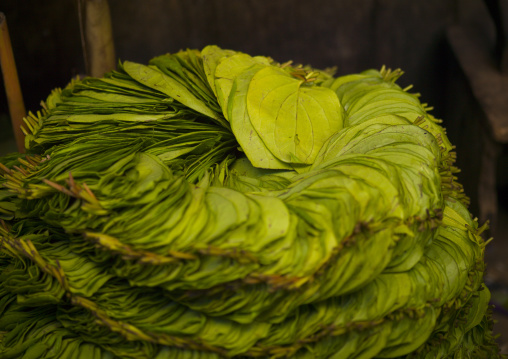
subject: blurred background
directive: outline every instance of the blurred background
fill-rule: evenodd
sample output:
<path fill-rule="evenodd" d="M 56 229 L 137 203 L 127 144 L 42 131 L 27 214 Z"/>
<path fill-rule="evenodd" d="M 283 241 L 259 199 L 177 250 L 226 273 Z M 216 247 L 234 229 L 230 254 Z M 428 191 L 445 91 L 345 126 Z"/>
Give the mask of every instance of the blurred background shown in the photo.
<path fill-rule="evenodd" d="M 209 44 L 245 52 L 249 54 L 270 56 L 281 63 L 289 60 L 319 68 L 337 67 L 336 76 L 380 67 L 401 68 L 405 73 L 398 82 L 401 87 L 414 86 L 411 91 L 420 93 L 422 101 L 434 107 L 432 115 L 443 120 L 451 142 L 457 146 L 459 178 L 471 200 L 470 211 L 483 222 L 490 220 L 491 228 L 487 235 L 496 238 L 486 249 L 487 270 L 486 280 L 492 291 L 497 322 L 495 329 L 504 352 L 508 352 L 508 163 L 508 61 L 506 40 L 508 32 L 508 0 L 244 0 L 109 0 L 114 45 L 117 59 L 146 63 L 155 56 L 188 48 L 200 49 Z M 6 16 L 26 111 L 37 111 L 41 100 L 45 99 L 53 88 L 65 86 L 70 79 L 87 71 L 83 54 L 77 0 L 1 0 L 0 9 Z M 0 85 L 0 156 L 16 150 L 5 90 Z"/>

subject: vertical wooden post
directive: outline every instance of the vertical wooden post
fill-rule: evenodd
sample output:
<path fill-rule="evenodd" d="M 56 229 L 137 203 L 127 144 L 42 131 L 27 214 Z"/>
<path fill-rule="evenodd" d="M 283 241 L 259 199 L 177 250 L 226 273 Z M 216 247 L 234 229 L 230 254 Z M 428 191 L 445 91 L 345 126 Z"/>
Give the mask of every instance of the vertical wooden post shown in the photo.
<path fill-rule="evenodd" d="M 21 129 L 23 119 L 26 115 L 26 112 L 20 86 L 16 67 L 7 25 L 6 19 L 4 14 L 0 12 L 0 63 L 2 71 L 7 98 L 9 110 L 17 147 L 19 152 L 25 152 L 24 139 L 24 135 Z"/>
<path fill-rule="evenodd" d="M 107 0 L 78 0 L 78 8 L 80 19 L 83 46 L 83 50 L 87 74 L 94 77 L 101 77 L 107 72 L 115 68 L 116 62 L 109 5 Z M 84 21 L 81 20 L 84 16 Z"/>

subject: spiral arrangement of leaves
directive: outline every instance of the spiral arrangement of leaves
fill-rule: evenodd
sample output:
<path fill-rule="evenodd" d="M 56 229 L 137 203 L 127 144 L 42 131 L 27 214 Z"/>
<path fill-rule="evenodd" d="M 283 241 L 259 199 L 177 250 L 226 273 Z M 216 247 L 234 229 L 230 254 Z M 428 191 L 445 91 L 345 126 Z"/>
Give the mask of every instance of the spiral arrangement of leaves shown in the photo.
<path fill-rule="evenodd" d="M 456 178 L 455 154 L 443 128 L 417 96 L 395 84 L 403 72 L 384 69 L 337 77 L 325 71 L 209 46 L 201 51 L 191 50 L 155 57 L 148 66 L 126 62 L 103 78 L 74 79 L 66 88 L 54 90 L 37 113 L 25 118 L 27 155 L 14 154 L 1 158 L 0 223 L 0 353 L 3 358 L 337 358 L 497 358 L 500 354 L 492 334 L 492 322 L 488 306 L 490 295 L 483 282 L 484 230 L 467 210 L 468 200 Z"/>

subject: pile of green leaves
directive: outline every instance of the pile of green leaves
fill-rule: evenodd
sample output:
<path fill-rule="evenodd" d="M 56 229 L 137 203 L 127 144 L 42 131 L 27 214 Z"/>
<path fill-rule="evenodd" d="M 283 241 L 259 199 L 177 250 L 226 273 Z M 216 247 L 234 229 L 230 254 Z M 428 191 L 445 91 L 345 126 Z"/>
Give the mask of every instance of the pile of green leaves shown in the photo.
<path fill-rule="evenodd" d="M 336 77 L 329 72 L 210 46 L 200 51 L 189 50 L 153 58 L 148 66 L 125 61 L 103 78 L 74 79 L 64 90 L 54 90 L 37 113 L 26 117 L 26 155 L 12 154 L 0 160 L 0 357 L 5 358 L 224 358 L 499 358 L 488 307 L 490 295 L 483 282 L 485 240 L 478 224 L 467 211 L 468 200 L 455 176 L 455 155 L 442 127 L 415 95 L 395 84 L 402 71 L 376 70 Z"/>

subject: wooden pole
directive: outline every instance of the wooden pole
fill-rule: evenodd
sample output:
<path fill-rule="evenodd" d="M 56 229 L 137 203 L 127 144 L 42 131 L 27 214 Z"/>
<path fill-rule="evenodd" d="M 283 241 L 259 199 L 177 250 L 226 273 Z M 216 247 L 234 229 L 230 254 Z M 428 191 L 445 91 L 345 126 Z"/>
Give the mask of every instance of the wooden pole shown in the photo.
<path fill-rule="evenodd" d="M 112 30 L 111 18 L 110 14 L 109 5 L 107 0 L 78 0 L 78 8 L 80 19 L 83 46 L 83 50 L 87 74 L 94 77 L 101 77 L 107 72 L 113 70 L 116 65 L 116 61 Z M 84 22 L 81 18 L 84 17 Z"/>
<path fill-rule="evenodd" d="M 6 19 L 4 14 L 0 12 L 0 63 L 2 71 L 10 115 L 18 151 L 22 153 L 25 153 L 24 139 L 24 135 L 21 129 L 23 119 L 26 115 L 26 112 L 20 86 L 10 39 Z"/>

